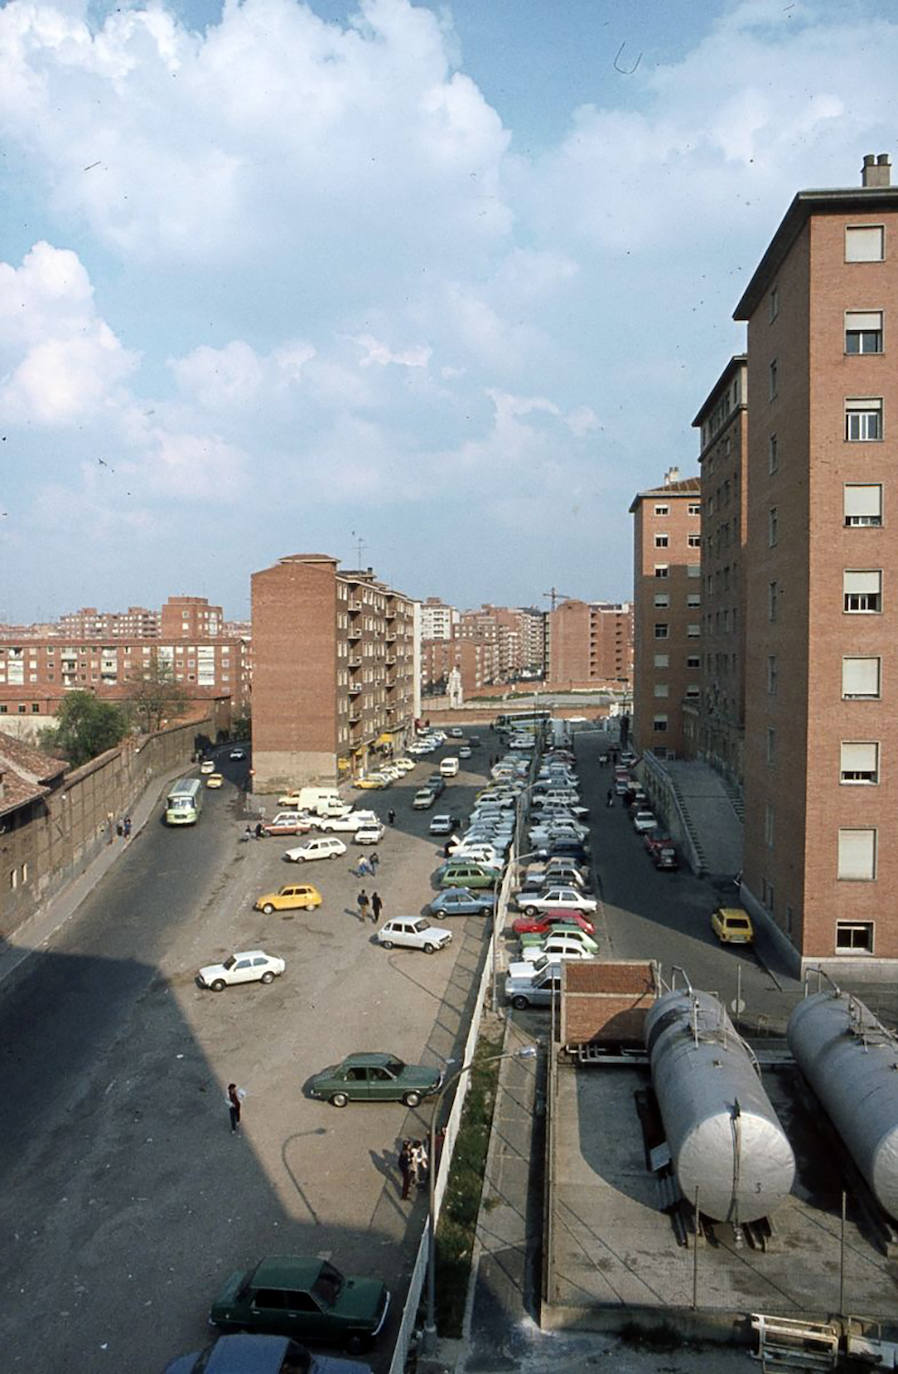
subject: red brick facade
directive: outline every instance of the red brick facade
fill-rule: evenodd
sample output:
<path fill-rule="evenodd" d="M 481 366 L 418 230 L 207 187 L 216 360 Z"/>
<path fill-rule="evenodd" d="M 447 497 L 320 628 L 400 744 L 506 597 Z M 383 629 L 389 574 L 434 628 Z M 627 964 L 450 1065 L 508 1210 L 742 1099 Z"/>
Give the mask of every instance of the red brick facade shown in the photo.
<path fill-rule="evenodd" d="M 547 615 L 547 683 L 557 689 L 608 683 L 631 688 L 633 673 L 633 607 L 628 603 L 587 602 L 571 599 L 563 602 Z"/>

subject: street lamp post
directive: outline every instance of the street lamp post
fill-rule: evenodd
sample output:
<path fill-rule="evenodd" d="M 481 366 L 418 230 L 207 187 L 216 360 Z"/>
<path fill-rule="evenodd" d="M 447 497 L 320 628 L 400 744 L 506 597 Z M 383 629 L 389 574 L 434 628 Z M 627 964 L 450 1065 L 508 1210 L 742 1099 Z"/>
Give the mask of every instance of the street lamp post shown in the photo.
<path fill-rule="evenodd" d="M 434 1100 L 429 1129 L 429 1208 L 428 1273 L 426 1315 L 424 1330 L 424 1349 L 426 1354 L 433 1354 L 436 1346 L 437 1334 L 435 1313 L 436 1299 L 436 1181 L 437 1167 L 436 1148 L 437 1126 L 443 1099 L 450 1088 L 454 1086 L 462 1076 L 472 1069 L 477 1061 L 472 1059 L 456 1071 L 444 1081 Z M 509 1058 L 528 1059 L 537 1056 L 537 1045 L 527 1044 L 517 1049 L 485 1058 L 479 1063 L 486 1064 Z"/>

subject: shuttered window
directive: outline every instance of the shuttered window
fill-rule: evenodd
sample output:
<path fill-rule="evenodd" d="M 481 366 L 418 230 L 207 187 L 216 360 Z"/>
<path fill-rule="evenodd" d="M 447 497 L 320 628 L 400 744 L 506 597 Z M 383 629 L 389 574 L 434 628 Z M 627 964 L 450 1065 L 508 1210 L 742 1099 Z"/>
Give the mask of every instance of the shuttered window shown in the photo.
<path fill-rule="evenodd" d="M 866 312 L 852 311 L 845 314 L 845 353 L 850 354 L 877 354 L 883 352 L 883 311 L 874 311 Z"/>
<path fill-rule="evenodd" d="M 841 783 L 860 784 L 876 784 L 879 780 L 879 744 L 875 742 L 842 742 L 840 749 L 840 779 Z"/>
<path fill-rule="evenodd" d="M 838 879 L 857 881 L 875 879 L 876 851 L 876 829 L 840 829 L 838 833 Z"/>
<path fill-rule="evenodd" d="M 878 484 L 863 485 L 859 484 L 844 484 L 843 490 L 844 524 L 848 526 L 880 526 L 882 522 L 882 486 Z"/>
<path fill-rule="evenodd" d="M 879 657 L 844 657 L 842 661 L 842 696 L 846 699 L 878 699 L 880 695 L 881 661 Z"/>
<path fill-rule="evenodd" d="M 873 226 L 847 226 L 845 232 L 845 262 L 863 262 L 882 261 L 884 257 L 884 225 Z"/>
<path fill-rule="evenodd" d="M 878 570 L 846 570 L 843 574 L 843 608 L 846 613 L 873 613 L 880 612 L 882 608 L 882 573 Z"/>

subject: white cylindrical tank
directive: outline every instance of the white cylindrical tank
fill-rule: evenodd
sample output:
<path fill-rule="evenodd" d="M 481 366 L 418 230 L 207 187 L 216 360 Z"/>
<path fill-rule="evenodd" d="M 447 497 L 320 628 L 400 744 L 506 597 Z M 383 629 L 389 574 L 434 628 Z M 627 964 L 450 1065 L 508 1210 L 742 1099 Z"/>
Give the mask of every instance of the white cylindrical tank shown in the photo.
<path fill-rule="evenodd" d="M 792 1149 L 760 1080 L 753 1059 L 731 1023 L 721 1003 L 709 993 L 677 989 L 660 997 L 647 1015 L 645 1036 L 651 1062 L 652 1079 L 680 1189 L 693 1204 L 698 1188 L 700 1211 L 713 1218 L 739 1225 L 770 1215 L 790 1192 L 796 1166 Z"/>
<path fill-rule="evenodd" d="M 788 1023 L 787 1036 L 792 1054 L 879 1203 L 891 1217 L 898 1219 L 898 1039 L 885 1028 L 861 1001 L 844 993 L 825 991 L 809 996 L 795 1008 Z"/>

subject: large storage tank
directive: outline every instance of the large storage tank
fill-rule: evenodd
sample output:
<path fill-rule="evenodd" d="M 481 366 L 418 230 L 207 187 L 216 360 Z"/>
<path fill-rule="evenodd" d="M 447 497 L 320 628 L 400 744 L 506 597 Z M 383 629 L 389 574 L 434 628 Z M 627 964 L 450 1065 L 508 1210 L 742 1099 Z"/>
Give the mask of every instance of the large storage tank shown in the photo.
<path fill-rule="evenodd" d="M 898 1220 L 898 1041 L 858 999 L 835 990 L 812 994 L 796 1007 L 789 1020 L 787 1034 L 791 1052 L 869 1186 L 885 1211 Z"/>
<path fill-rule="evenodd" d="M 740 1226 L 771 1214 L 790 1192 L 795 1174 L 794 1154 L 760 1080 L 755 1064 L 720 1002 L 709 993 L 677 989 L 660 997 L 646 1017 L 646 1042 L 651 1062 L 652 1079 L 680 1189 L 691 1203 L 699 1190 L 699 1210 L 708 1216 Z"/>

